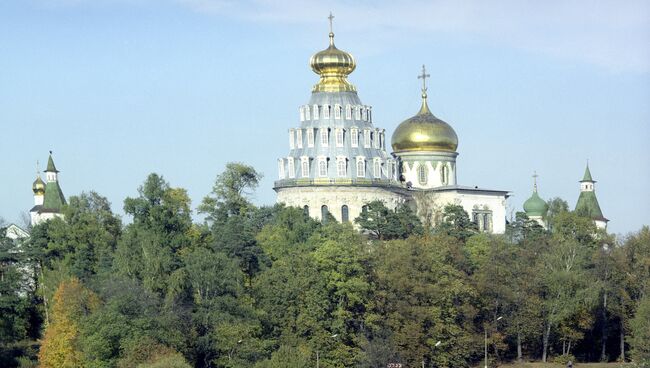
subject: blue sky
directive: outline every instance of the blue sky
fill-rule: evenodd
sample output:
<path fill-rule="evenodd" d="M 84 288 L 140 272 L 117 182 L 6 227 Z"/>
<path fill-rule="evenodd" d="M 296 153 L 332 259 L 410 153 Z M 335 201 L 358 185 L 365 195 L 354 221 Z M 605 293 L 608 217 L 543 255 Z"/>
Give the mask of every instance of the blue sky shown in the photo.
<path fill-rule="evenodd" d="M 272 204 L 275 198 L 276 159 L 288 153 L 287 129 L 299 125 L 298 106 L 308 101 L 311 87 L 318 79 L 308 66 L 309 56 L 327 46 L 328 12 L 333 11 L 337 46 L 355 55 L 358 67 L 350 77 L 364 103 L 372 105 L 375 124 L 391 133 L 400 122 L 416 113 L 419 107 L 419 82 L 416 77 L 423 63 L 430 74 L 429 101 L 433 113 L 453 126 L 459 137 L 458 179 L 461 184 L 511 190 L 510 208 L 516 212 L 532 190 L 532 172 L 537 169 L 542 198 L 560 196 L 574 207 L 587 158 L 595 179 L 598 198 L 612 232 L 624 234 L 650 223 L 650 8 L 648 1 L 362 1 L 92 0 L 18 0 L 0 2 L 0 126 L 3 136 L 0 146 L 0 167 L 3 179 L 0 194 L 0 217 L 12 223 L 33 205 L 31 189 L 36 161 L 46 162 L 48 149 L 53 151 L 66 197 L 92 189 L 107 197 L 120 214 L 124 197 L 137 195 L 137 188 L 151 171 L 160 173 L 173 185 L 187 189 L 195 207 L 209 191 L 216 177 L 230 160 L 252 165 L 266 175 L 253 199 L 259 204 Z"/>

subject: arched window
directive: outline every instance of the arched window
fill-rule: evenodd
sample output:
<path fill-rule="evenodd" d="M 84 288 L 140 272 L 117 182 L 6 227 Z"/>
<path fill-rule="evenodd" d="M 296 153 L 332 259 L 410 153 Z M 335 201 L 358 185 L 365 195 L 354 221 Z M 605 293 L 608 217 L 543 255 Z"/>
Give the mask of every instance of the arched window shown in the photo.
<path fill-rule="evenodd" d="M 310 215 L 309 212 L 309 206 L 307 205 L 306 204 L 303 208 L 303 212 L 305 216 L 309 216 Z"/>
<path fill-rule="evenodd" d="M 341 209 L 341 221 L 344 222 L 349 222 L 349 210 L 347 205 L 343 205 Z"/>
<path fill-rule="evenodd" d="M 309 158 L 307 157 L 302 157 L 301 160 L 301 165 L 302 177 L 309 177 Z"/>
<path fill-rule="evenodd" d="M 314 147 L 314 128 L 308 128 L 307 131 L 307 143 L 308 147 Z"/>
<path fill-rule="evenodd" d="M 365 177 L 365 163 L 363 159 L 357 159 L 356 172 L 357 170 L 357 177 Z"/>
<path fill-rule="evenodd" d="M 321 158 L 320 160 L 319 158 L 319 176 L 324 177 L 328 176 L 327 175 L 327 162 L 325 158 Z"/>
<path fill-rule="evenodd" d="M 314 104 L 313 107 L 313 119 L 316 120 L 319 118 L 319 109 L 318 105 Z"/>
<path fill-rule="evenodd" d="M 381 178 L 381 164 L 380 159 L 376 158 L 375 158 L 373 162 L 373 174 L 375 178 Z"/>
<path fill-rule="evenodd" d="M 279 159 L 278 162 L 278 170 L 280 180 L 285 178 L 284 163 L 283 159 Z"/>
<path fill-rule="evenodd" d="M 305 106 L 305 118 L 306 120 L 310 120 L 311 119 L 310 116 L 310 110 L 309 106 Z"/>
<path fill-rule="evenodd" d="M 327 147 L 328 145 L 328 128 L 321 128 L 320 130 L 321 140 L 321 144 L 323 147 Z"/>
<path fill-rule="evenodd" d="M 289 141 L 290 149 L 294 149 L 295 147 L 294 133 L 294 129 L 290 129 L 289 132 Z"/>
<path fill-rule="evenodd" d="M 444 165 L 444 163 L 441 169 L 441 182 L 443 185 L 447 185 L 448 181 L 448 169 L 447 165 Z"/>
<path fill-rule="evenodd" d="M 420 184 L 425 185 L 427 184 L 427 172 L 426 167 L 424 163 L 421 163 L 418 167 L 418 179 L 420 183 Z"/>
<path fill-rule="evenodd" d="M 346 160 L 344 159 L 338 159 L 337 162 L 337 174 L 339 177 L 343 177 L 347 176 L 346 164 Z"/>
<path fill-rule="evenodd" d="M 344 142 L 344 133 L 342 128 L 337 128 L 335 133 L 336 137 L 335 139 L 336 141 L 336 146 L 338 147 L 342 147 Z"/>
<path fill-rule="evenodd" d="M 350 131 L 350 138 L 351 146 L 354 147 L 358 147 L 359 138 L 358 135 L 358 129 L 354 128 L 353 127 Z"/>
<path fill-rule="evenodd" d="M 294 162 L 294 158 L 292 157 L 288 157 L 288 175 L 290 178 L 294 178 L 295 176 Z"/>
<path fill-rule="evenodd" d="M 352 109 L 351 105 L 346 105 L 346 119 L 350 120 L 351 118 L 352 120 Z"/>
<path fill-rule="evenodd" d="M 302 129 L 297 129 L 296 132 L 296 145 L 299 149 L 303 148 L 302 135 Z"/>
<path fill-rule="evenodd" d="M 363 205 L 361 211 L 362 213 L 366 213 L 368 211 L 368 207 L 367 205 Z"/>
<path fill-rule="evenodd" d="M 340 105 L 336 104 L 335 105 L 335 109 L 334 111 L 335 119 L 341 119 L 341 113 L 342 107 Z"/>
<path fill-rule="evenodd" d="M 322 223 L 327 223 L 329 214 L 328 206 L 324 205 L 321 208 L 321 219 Z"/>

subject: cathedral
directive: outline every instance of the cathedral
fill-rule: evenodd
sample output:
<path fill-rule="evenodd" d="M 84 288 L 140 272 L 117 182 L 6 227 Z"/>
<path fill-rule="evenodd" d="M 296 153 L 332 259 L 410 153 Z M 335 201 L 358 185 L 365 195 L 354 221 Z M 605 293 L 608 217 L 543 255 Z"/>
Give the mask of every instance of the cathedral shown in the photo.
<path fill-rule="evenodd" d="M 439 221 L 443 209 L 448 203 L 462 206 L 483 232 L 504 233 L 506 226 L 506 203 L 509 191 L 458 185 L 456 162 L 459 140 L 452 126 L 435 116 L 430 110 L 427 103 L 426 71 L 424 65 L 420 77 L 422 81 L 421 107 L 415 115 L 403 121 L 392 134 L 387 148 L 388 137 L 385 130 L 375 126 L 371 106 L 363 104 L 354 85 L 348 81 L 348 76 L 355 70 L 356 64 L 352 55 L 336 48 L 333 34 L 330 28 L 329 47 L 311 56 L 310 68 L 321 77 L 312 90 L 309 102 L 299 107 L 300 125 L 289 129 L 289 154 L 277 160 L 279 179 L 274 183 L 278 202 L 302 208 L 311 216 L 317 219 L 325 218 L 328 214 L 343 222 L 353 221 L 364 209 L 366 203 L 380 199 L 388 208 L 394 208 L 403 203 L 409 204 L 423 221 L 432 225 Z"/>

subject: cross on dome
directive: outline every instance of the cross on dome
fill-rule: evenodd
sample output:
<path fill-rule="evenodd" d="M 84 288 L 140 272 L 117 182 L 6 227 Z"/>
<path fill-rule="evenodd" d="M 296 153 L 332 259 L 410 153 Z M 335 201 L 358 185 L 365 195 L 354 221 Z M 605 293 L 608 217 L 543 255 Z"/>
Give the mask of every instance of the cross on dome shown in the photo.
<path fill-rule="evenodd" d="M 426 73 L 425 65 L 422 65 L 422 74 L 420 75 L 418 75 L 418 79 L 422 79 L 423 80 L 422 82 L 423 84 L 422 89 L 423 97 L 426 97 L 426 93 L 427 89 L 426 84 L 426 78 L 431 77 L 429 76 L 431 75 Z"/>
<path fill-rule="evenodd" d="M 535 170 L 534 173 L 532 176 L 534 180 L 534 192 L 537 192 L 537 177 L 539 176 L 536 172 Z"/>
<path fill-rule="evenodd" d="M 333 19 L 335 18 L 332 13 L 331 11 L 329 15 L 330 16 L 328 16 L 330 28 L 330 33 L 333 33 Z"/>

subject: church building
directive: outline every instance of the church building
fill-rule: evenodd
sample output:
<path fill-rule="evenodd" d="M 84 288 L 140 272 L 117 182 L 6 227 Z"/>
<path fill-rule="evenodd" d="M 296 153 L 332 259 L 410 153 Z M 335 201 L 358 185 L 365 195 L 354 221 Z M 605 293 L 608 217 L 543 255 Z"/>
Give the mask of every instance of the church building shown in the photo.
<path fill-rule="evenodd" d="M 366 204 L 374 200 L 381 200 L 388 208 L 394 208 L 403 203 L 409 204 L 424 222 L 434 225 L 439 221 L 443 208 L 448 204 L 461 205 L 483 232 L 504 233 L 506 223 L 506 202 L 508 191 L 487 189 L 458 185 L 457 177 L 458 138 L 453 128 L 447 123 L 433 115 L 427 104 L 426 72 L 423 65 L 422 74 L 421 107 L 417 113 L 400 124 L 390 138 L 390 154 L 387 150 L 388 137 L 386 131 L 375 125 L 371 106 L 362 103 L 355 87 L 347 79 L 357 66 L 353 56 L 335 46 L 330 14 L 329 47 L 313 55 L 310 61 L 311 68 L 320 77 L 318 83 L 312 88 L 310 101 L 299 108 L 300 123 L 289 130 L 289 154 L 277 160 L 279 179 L 275 183 L 277 202 L 302 208 L 312 217 L 320 220 L 330 214 L 338 221 L 349 222 L 359 216 Z"/>
<path fill-rule="evenodd" d="M 64 216 L 61 211 L 66 201 L 58 181 L 58 175 L 59 171 L 55 167 L 52 156 L 51 150 L 45 172 L 46 181 L 44 183 L 39 172 L 37 172 L 37 176 L 32 186 L 32 190 L 34 194 L 34 207 L 30 210 L 31 222 L 32 226 L 52 218 Z"/>

